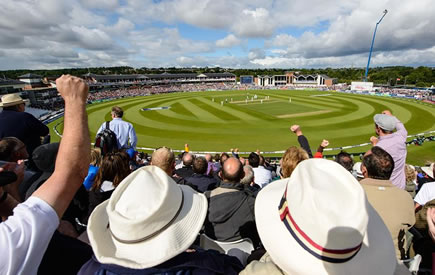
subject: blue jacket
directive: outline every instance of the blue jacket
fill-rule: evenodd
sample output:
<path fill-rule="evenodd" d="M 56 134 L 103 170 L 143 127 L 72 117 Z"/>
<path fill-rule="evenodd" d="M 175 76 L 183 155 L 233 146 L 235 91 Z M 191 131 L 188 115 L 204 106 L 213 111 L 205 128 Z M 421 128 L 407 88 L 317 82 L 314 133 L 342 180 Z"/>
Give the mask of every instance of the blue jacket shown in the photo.
<path fill-rule="evenodd" d="M 210 275 L 215 274 L 236 275 L 244 268 L 237 258 L 223 254 L 218 253 L 217 251 L 211 250 L 205 251 L 201 249 L 190 253 L 184 252 L 165 262 L 157 266 L 144 269 L 132 269 L 119 266 L 99 263 L 95 258 L 95 256 L 84 265 L 79 272 L 78 275 L 110 275 L 127 274 L 131 275 L 135 274 L 140 275 L 149 275 L 153 274 L 157 275 Z"/>
<path fill-rule="evenodd" d="M 100 168 L 92 165 L 90 165 L 88 170 L 88 174 L 85 179 L 83 183 L 87 191 L 89 191 L 92 186 L 93 186 L 95 178 L 98 172 L 99 169 Z"/>

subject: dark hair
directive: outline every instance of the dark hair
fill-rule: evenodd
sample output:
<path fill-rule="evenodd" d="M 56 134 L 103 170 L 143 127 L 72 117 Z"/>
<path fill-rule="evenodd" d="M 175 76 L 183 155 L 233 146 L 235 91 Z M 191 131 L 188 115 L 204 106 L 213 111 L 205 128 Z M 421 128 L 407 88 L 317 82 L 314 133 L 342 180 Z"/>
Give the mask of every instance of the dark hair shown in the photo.
<path fill-rule="evenodd" d="M 192 169 L 194 173 L 199 174 L 204 174 L 207 172 L 208 164 L 207 159 L 206 161 L 205 157 L 199 156 L 201 157 L 196 157 L 193 162 L 193 166 Z"/>
<path fill-rule="evenodd" d="M 382 128 L 378 125 L 375 123 L 375 125 L 381 132 L 385 134 L 390 134 L 394 132 L 392 131 L 386 130 Z"/>
<path fill-rule="evenodd" d="M 129 157 L 127 153 L 123 152 L 117 152 L 113 153 L 107 153 L 104 157 L 95 179 L 95 183 L 90 190 L 99 190 L 101 186 L 104 181 L 111 181 L 115 187 L 126 177 L 130 174 Z"/>
<path fill-rule="evenodd" d="M 0 141 L 0 160 L 5 161 L 10 161 L 15 150 L 18 144 L 17 140 L 13 138 L 5 138 L 1 140 Z"/>
<path fill-rule="evenodd" d="M 226 160 L 231 157 L 226 153 L 225 152 L 221 154 L 220 157 L 220 161 L 221 167 Z"/>
<path fill-rule="evenodd" d="M 336 162 L 338 163 L 350 172 L 352 172 L 354 163 L 352 158 L 350 154 L 344 151 L 341 151 L 336 157 Z"/>
<path fill-rule="evenodd" d="M 238 162 L 238 166 L 236 171 L 234 172 L 236 173 L 230 173 L 224 168 L 226 168 L 225 164 L 222 168 L 222 176 L 225 181 L 236 182 L 240 182 L 240 180 L 244 177 L 244 173 L 243 166 L 240 162 L 241 161 L 236 161 Z"/>
<path fill-rule="evenodd" d="M 11 106 L 3 107 L 3 110 L 12 111 L 17 111 L 19 110 L 19 106 L 22 104 L 25 104 L 23 103 L 14 105 Z"/>
<path fill-rule="evenodd" d="M 384 180 L 389 180 L 394 169 L 394 161 L 390 154 L 380 147 L 376 146 L 371 148 L 371 154 L 364 156 L 362 161 L 367 170 L 368 176 L 370 178 Z"/>
<path fill-rule="evenodd" d="M 114 117 L 122 118 L 123 116 L 123 112 L 122 108 L 118 107 L 120 106 L 115 106 L 113 107 L 112 108 L 112 113 L 116 116 Z"/>
<path fill-rule="evenodd" d="M 252 151 L 248 158 L 249 164 L 250 165 L 254 168 L 258 167 L 260 162 L 260 158 L 259 155 L 253 152 Z"/>

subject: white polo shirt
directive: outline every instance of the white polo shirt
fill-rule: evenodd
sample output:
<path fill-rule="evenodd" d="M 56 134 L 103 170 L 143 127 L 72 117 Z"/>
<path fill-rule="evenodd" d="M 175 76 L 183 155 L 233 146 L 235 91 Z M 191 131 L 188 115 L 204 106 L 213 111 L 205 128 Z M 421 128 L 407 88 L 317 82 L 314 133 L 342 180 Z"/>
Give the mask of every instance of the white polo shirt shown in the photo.
<path fill-rule="evenodd" d="M 272 173 L 268 170 L 263 167 L 261 165 L 253 169 L 254 173 L 254 182 L 262 188 L 268 184 L 272 181 Z"/>
<path fill-rule="evenodd" d="M 435 182 L 426 182 L 428 183 L 424 183 L 421 188 L 418 192 L 414 199 L 414 201 L 418 203 L 419 205 L 424 206 L 427 202 L 432 200 L 435 199 Z"/>
<path fill-rule="evenodd" d="M 54 232 L 59 224 L 59 219 L 54 209 L 44 201 L 34 196 L 30 196 L 25 202 L 20 204 L 14 209 L 13 214 L 4 222 L 0 223 L 0 274 L 37 274 L 38 268 Z"/>

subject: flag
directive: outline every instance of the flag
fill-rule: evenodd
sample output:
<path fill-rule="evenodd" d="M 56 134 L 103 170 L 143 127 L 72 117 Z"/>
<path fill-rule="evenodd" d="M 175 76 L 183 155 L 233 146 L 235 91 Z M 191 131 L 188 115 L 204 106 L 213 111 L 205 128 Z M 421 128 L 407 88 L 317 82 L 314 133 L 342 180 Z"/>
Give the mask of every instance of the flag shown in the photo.
<path fill-rule="evenodd" d="M 399 81 L 402 79 L 398 78 L 395 80 Z"/>

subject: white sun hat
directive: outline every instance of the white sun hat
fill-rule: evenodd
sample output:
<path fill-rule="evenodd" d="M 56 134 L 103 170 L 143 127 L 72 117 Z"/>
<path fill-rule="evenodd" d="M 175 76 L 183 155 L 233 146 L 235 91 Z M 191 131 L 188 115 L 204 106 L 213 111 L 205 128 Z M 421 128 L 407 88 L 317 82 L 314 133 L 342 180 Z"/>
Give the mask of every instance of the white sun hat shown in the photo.
<path fill-rule="evenodd" d="M 428 175 L 429 177 L 434 178 L 434 174 L 433 172 L 435 163 L 433 163 L 429 166 L 423 166 L 421 167 L 422 171 Z"/>
<path fill-rule="evenodd" d="M 262 242 L 275 264 L 288 274 L 381 274 L 385 275 L 394 273 L 396 266 L 396 260 L 394 247 L 391 235 L 380 217 L 369 203 L 363 189 L 358 182 L 350 173 L 337 163 L 323 159 L 309 159 L 301 162 L 289 178 L 274 182 L 265 187 L 257 196 L 255 206 L 255 212 L 257 227 Z"/>
<path fill-rule="evenodd" d="M 7 107 L 16 105 L 21 104 L 25 104 L 30 100 L 24 99 L 22 99 L 18 93 L 14 93 L 12 94 L 7 94 L 2 96 L 1 98 L 0 107 Z"/>
<path fill-rule="evenodd" d="M 353 172 L 356 173 L 357 177 L 360 178 L 364 178 L 364 176 L 361 169 L 362 163 L 363 162 L 356 162 L 353 166 Z"/>
<path fill-rule="evenodd" d="M 90 242 L 97 260 L 102 263 L 119 265 L 125 267 L 137 269 L 149 268 L 164 262 L 185 251 L 195 240 L 203 224 L 207 211 L 207 200 L 204 195 L 196 192 L 188 186 L 178 185 L 162 170 L 155 166 L 148 166 L 137 170 L 124 179 L 112 194 L 110 199 L 97 206 L 90 216 L 87 230 Z"/>

